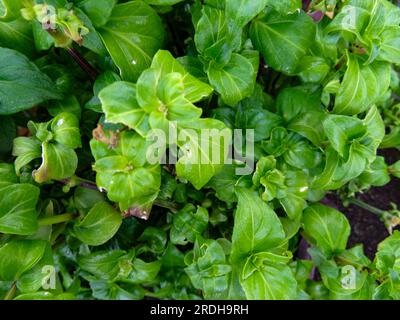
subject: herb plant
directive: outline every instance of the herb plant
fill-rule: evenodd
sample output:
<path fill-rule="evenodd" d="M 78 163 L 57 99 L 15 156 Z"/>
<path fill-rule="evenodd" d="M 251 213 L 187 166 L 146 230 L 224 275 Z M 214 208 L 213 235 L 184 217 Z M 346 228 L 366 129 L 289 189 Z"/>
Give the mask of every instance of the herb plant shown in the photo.
<path fill-rule="evenodd" d="M 321 202 L 330 191 L 339 194 L 348 202 L 357 204 L 356 194 L 385 185 L 400 174 L 400 162 L 388 165 L 378 149 L 400 148 L 400 10 L 396 1 L 378 0 L 48 0 L 0 0 L 0 296 L 9 299 L 210 299 L 400 299 L 400 233 L 394 229 L 400 222 L 399 210 L 376 211 L 392 234 L 380 244 L 372 262 L 364 253 L 362 245 L 348 246 L 351 227 L 345 215 Z M 184 135 L 184 139 L 155 141 L 154 131 L 167 137 Z M 299 255 L 299 246 L 306 240 L 309 255 Z M 242 141 L 229 150 L 225 140 Z M 216 162 L 209 150 L 219 155 Z"/>

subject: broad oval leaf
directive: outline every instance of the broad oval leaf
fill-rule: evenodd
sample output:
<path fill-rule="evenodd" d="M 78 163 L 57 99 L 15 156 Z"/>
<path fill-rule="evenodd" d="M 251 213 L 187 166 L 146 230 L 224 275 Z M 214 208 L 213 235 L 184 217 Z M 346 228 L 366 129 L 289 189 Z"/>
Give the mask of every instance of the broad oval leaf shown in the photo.
<path fill-rule="evenodd" d="M 38 67 L 27 59 L 25 56 L 18 52 L 7 48 L 0 48 L 0 114 L 13 114 L 30 108 L 47 100 L 54 99 L 60 99 L 61 97 L 57 90 L 55 85 L 49 77 L 40 71 Z"/>
<path fill-rule="evenodd" d="M 37 218 L 36 205 L 38 201 L 40 191 L 39 188 L 29 184 L 12 184 L 0 190 L 0 232 L 7 234 L 26 235 L 30 235 L 36 232 L 38 227 Z"/>
<path fill-rule="evenodd" d="M 113 60 L 120 70 L 123 81 L 124 80 L 135 82 L 138 78 L 142 71 L 149 67 L 152 61 L 152 57 L 162 45 L 164 40 L 164 29 L 160 18 L 153 9 L 141 0 L 136 0 L 116 5 L 113 10 L 107 24 L 100 28 L 99 32 Z"/>
<path fill-rule="evenodd" d="M 358 114 L 367 110 L 383 96 L 389 88 L 390 82 L 390 63 L 382 62 L 377 61 L 368 65 L 363 65 L 362 61 L 354 55 L 348 54 L 348 67 L 337 95 L 333 112 L 337 114 L 352 115 Z"/>
<path fill-rule="evenodd" d="M 298 66 L 302 59 L 307 53 L 315 38 L 315 26 L 311 18 L 303 12 L 289 15 L 282 15 L 274 11 L 271 11 L 258 19 L 253 21 L 250 32 L 251 39 L 256 49 L 262 53 L 268 65 L 274 69 L 289 74 L 295 73 Z"/>
<path fill-rule="evenodd" d="M 118 230 L 122 222 L 122 215 L 118 212 L 106 202 L 100 202 L 95 205 L 83 219 L 75 224 L 73 229 L 73 233 L 78 239 L 87 244 L 93 246 L 97 246 L 103 244 L 113 237 Z"/>
<path fill-rule="evenodd" d="M 285 234 L 281 223 L 275 212 L 260 198 L 256 192 L 243 188 L 237 188 L 236 193 L 238 200 L 238 206 L 235 215 L 235 221 L 232 239 L 232 248 L 231 259 L 232 263 L 239 262 L 254 253 L 263 252 L 271 250 L 278 247 L 284 243 L 285 239 Z"/>
<path fill-rule="evenodd" d="M 216 65 L 211 65 L 207 72 L 211 84 L 221 96 L 223 101 L 229 106 L 233 106 L 245 98 L 251 96 L 254 90 L 255 82 L 258 70 L 255 70 L 251 61 L 242 55 L 233 52 L 230 62 L 223 67 Z"/>
<path fill-rule="evenodd" d="M 0 279 L 4 281 L 14 281 L 19 279 L 23 273 L 29 270 L 40 261 L 45 251 L 47 243 L 41 240 L 13 240 L 0 247 Z"/>
<path fill-rule="evenodd" d="M 316 204 L 307 208 L 304 212 L 303 222 L 304 226 L 304 230 L 307 237 L 313 241 L 319 249 L 320 249 L 328 256 L 339 254 L 346 249 L 347 242 L 350 234 L 350 224 L 344 215 L 340 212 L 332 208 L 330 208 L 320 204 Z"/>

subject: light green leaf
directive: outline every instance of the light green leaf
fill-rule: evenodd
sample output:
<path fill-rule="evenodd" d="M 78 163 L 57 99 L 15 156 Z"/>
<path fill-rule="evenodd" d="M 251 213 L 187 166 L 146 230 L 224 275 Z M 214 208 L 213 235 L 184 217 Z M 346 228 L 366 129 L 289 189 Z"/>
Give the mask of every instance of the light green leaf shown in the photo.
<path fill-rule="evenodd" d="M 180 152 L 179 159 L 176 165 L 176 169 L 178 177 L 187 180 L 192 183 L 195 188 L 199 190 L 207 184 L 214 175 L 218 173 L 226 162 L 228 156 L 229 150 L 228 144 L 231 140 L 231 131 L 220 121 L 213 119 L 200 119 L 189 122 L 182 123 L 182 128 L 179 134 L 178 140 L 178 144 L 180 148 Z"/>
<path fill-rule="evenodd" d="M 173 244 L 185 245 L 189 242 L 195 243 L 196 237 L 201 235 L 205 230 L 208 224 L 209 217 L 208 212 L 205 208 L 201 207 L 197 207 L 197 212 L 193 205 L 187 205 L 181 210 L 177 213 L 173 215 L 172 222 L 172 226 L 170 232 L 170 237 Z"/>
<path fill-rule="evenodd" d="M 376 61 L 368 65 L 363 65 L 361 60 L 354 55 L 348 54 L 348 68 L 346 72 L 337 95 L 333 112 L 337 114 L 352 115 L 358 114 L 367 110 L 384 95 L 389 88 L 390 82 L 390 66 L 388 63 Z"/>
<path fill-rule="evenodd" d="M 142 71 L 149 67 L 152 61 L 152 57 L 162 45 L 164 40 L 164 29 L 160 18 L 153 9 L 141 0 L 136 0 L 116 5 L 106 25 L 100 28 L 99 32 L 113 60 L 120 70 L 122 79 L 133 82 L 137 80 Z"/>
<path fill-rule="evenodd" d="M 15 171 L 19 176 L 21 168 L 28 164 L 33 160 L 41 157 L 41 144 L 36 138 L 32 137 L 17 137 L 14 141 L 12 154 L 17 157 L 15 164 Z"/>
<path fill-rule="evenodd" d="M 13 184 L 0 189 L 0 232 L 6 234 L 29 235 L 35 233 L 38 227 L 37 222 L 37 217 L 36 206 L 39 196 L 39 189 L 33 185 L 25 184 Z"/>
<path fill-rule="evenodd" d="M 274 211 L 254 192 L 244 188 L 237 188 L 236 193 L 238 200 L 238 206 L 235 215 L 235 220 L 232 238 L 232 248 L 231 259 L 232 263 L 236 263 L 255 253 L 269 251 L 278 247 L 284 243 L 285 235 L 281 222 Z"/>
<path fill-rule="evenodd" d="M 250 60 L 239 54 L 233 53 L 228 64 L 223 67 L 216 65 L 211 65 L 207 72 L 211 84 L 221 96 L 224 102 L 230 106 L 234 106 L 240 101 L 249 96 L 253 93 L 258 70 L 255 70 Z"/>
<path fill-rule="evenodd" d="M 237 38 L 240 37 L 240 32 L 232 32 L 231 27 L 235 24 L 230 24 L 223 10 L 219 10 L 209 6 L 204 6 L 202 10 L 202 15 L 196 26 L 196 31 L 194 39 L 197 49 L 202 57 L 207 61 L 212 61 L 222 66 L 228 63 L 231 58 L 232 51 L 234 50 L 238 42 Z"/>
<path fill-rule="evenodd" d="M 281 264 L 274 264 L 270 265 L 266 264 L 261 266 L 247 277 L 241 279 L 241 284 L 246 294 L 246 298 L 250 300 L 288 300 L 296 298 L 297 287 L 297 283 L 291 270 L 288 266 Z"/>
<path fill-rule="evenodd" d="M 37 240 L 12 240 L 3 245 L 0 249 L 0 279 L 4 281 L 13 281 L 17 280 L 26 272 L 32 268 L 35 264 L 39 262 L 43 255 L 47 244 L 45 241 Z"/>
<path fill-rule="evenodd" d="M 20 0 L 1 0 L 0 3 L 0 20 L 6 21 L 10 21 L 20 17 L 20 10 L 23 6 L 22 1 Z"/>
<path fill-rule="evenodd" d="M 303 220 L 305 235 L 320 249 L 328 256 L 336 255 L 339 254 L 346 249 L 347 242 L 350 234 L 350 224 L 344 215 L 338 211 L 320 204 L 315 204 L 305 209 Z"/>
<path fill-rule="evenodd" d="M 226 0 L 226 8 L 225 8 L 227 15 L 231 19 L 236 22 L 241 29 L 243 27 L 260 13 L 271 0 L 255 0 L 251 1 L 243 0 Z"/>
<path fill-rule="evenodd" d="M 64 145 L 45 142 L 42 145 L 42 163 L 40 167 L 32 173 L 34 178 L 37 183 L 43 183 L 47 181 L 54 180 L 60 180 L 64 179 L 69 178 L 74 175 L 77 167 L 78 161 L 77 156 L 73 149 L 64 146 Z"/>
<path fill-rule="evenodd" d="M 188 72 L 176 59 L 174 59 L 170 52 L 163 50 L 159 50 L 153 59 L 151 66 L 154 70 L 159 70 L 162 75 L 168 74 L 174 72 L 180 73 L 182 75 L 184 84 L 185 92 L 185 96 L 190 102 L 194 103 L 208 97 L 213 91 L 212 87 L 205 83 L 199 80 Z"/>
<path fill-rule="evenodd" d="M 95 205 L 83 219 L 75 224 L 73 230 L 73 235 L 86 244 L 93 246 L 97 246 L 103 244 L 112 238 L 118 230 L 122 222 L 122 215 L 105 202 L 100 202 Z"/>
<path fill-rule="evenodd" d="M 63 112 L 58 115 L 52 120 L 51 125 L 51 130 L 53 133 L 54 140 L 59 143 L 67 147 L 74 149 L 81 147 L 81 141 L 79 125 L 79 121 L 75 115 L 71 113 L 67 112 Z"/>
<path fill-rule="evenodd" d="M 99 98 L 102 104 L 102 109 L 106 116 L 106 122 L 111 123 L 122 123 L 135 130 L 142 135 L 145 135 L 150 128 L 148 122 L 146 114 L 139 106 L 136 99 L 136 85 L 126 82 L 118 81 L 104 88 L 99 94 Z"/>
<path fill-rule="evenodd" d="M 96 28 L 100 27 L 106 24 L 108 20 L 111 15 L 113 9 L 117 2 L 117 0 L 78 0 L 77 6 L 83 10 L 88 16 L 93 24 Z"/>

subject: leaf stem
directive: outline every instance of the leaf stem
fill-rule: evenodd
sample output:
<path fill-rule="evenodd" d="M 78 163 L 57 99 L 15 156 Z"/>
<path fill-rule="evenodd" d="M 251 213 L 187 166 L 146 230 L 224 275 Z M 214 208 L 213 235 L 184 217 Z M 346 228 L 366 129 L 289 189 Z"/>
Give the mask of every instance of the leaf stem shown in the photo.
<path fill-rule="evenodd" d="M 95 81 L 98 75 L 98 72 L 76 49 L 72 48 L 66 48 L 67 51 L 70 55 L 81 68 L 82 70 L 86 72 L 93 82 L 94 81 Z"/>
<path fill-rule="evenodd" d="M 171 210 L 171 212 L 175 213 L 179 211 L 179 207 L 173 203 L 165 200 L 160 199 L 156 199 L 153 204 L 158 207 L 165 208 Z"/>
<path fill-rule="evenodd" d="M 73 220 L 76 216 L 75 214 L 69 213 L 64 213 L 66 214 L 62 214 L 44 218 L 38 220 L 39 227 L 40 226 L 45 226 L 57 224 L 67 222 Z"/>
<path fill-rule="evenodd" d="M 366 210 L 383 218 L 383 216 L 387 214 L 387 212 L 383 210 L 379 209 L 364 202 L 360 200 L 355 198 L 352 198 L 347 201 L 350 203 Z"/>
<path fill-rule="evenodd" d="M 4 300 L 12 300 L 14 297 L 17 289 L 16 287 L 16 283 L 14 282 L 11 287 L 9 291 L 8 291 L 4 297 Z"/>

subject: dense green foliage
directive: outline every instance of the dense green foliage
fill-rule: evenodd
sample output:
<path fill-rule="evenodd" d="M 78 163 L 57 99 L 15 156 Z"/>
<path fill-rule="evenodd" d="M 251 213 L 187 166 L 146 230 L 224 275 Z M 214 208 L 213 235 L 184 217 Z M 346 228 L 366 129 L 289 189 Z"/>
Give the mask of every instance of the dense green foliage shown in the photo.
<path fill-rule="evenodd" d="M 168 299 L 400 299 L 400 232 L 394 231 L 380 246 L 373 262 L 364 254 L 362 245 L 348 246 L 351 226 L 343 213 L 319 203 L 329 191 L 337 192 L 348 199 L 375 186 L 384 186 L 400 174 L 400 161 L 390 166 L 377 153 L 378 149 L 400 148 L 400 8 L 387 0 L 201 0 L 0 0 L 0 297 L 11 299 L 141 299 L 145 297 Z M 224 161 L 230 156 L 224 141 L 233 135 L 236 129 L 254 130 L 254 148 L 236 160 L 231 163 L 216 163 L 208 153 L 211 147 Z M 186 138 L 152 150 L 152 132 L 185 134 Z M 400 221 L 399 210 L 382 213 L 381 218 L 391 232 Z M 221 134 L 221 139 L 210 139 L 206 145 L 195 137 L 206 129 Z M 301 239 L 308 241 L 310 258 L 297 254 Z M 177 162 L 165 164 L 164 153 L 176 148 Z M 251 161 L 254 157 L 254 171 L 240 174 Z M 194 161 L 201 155 L 201 164 Z"/>

